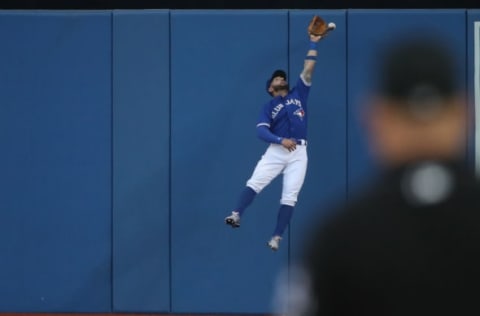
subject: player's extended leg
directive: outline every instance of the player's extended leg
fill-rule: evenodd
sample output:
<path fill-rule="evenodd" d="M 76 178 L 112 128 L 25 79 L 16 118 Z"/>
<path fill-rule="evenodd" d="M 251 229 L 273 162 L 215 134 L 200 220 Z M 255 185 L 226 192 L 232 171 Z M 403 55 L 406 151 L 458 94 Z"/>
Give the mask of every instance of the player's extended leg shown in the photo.
<path fill-rule="evenodd" d="M 292 154 L 292 159 L 285 169 L 284 171 L 282 196 L 278 213 L 276 226 L 271 239 L 268 244 L 272 250 L 277 250 L 282 236 L 289 224 L 293 214 L 294 207 L 297 201 L 298 195 L 303 185 L 306 173 L 308 161 L 308 159 L 305 146 L 299 146 L 293 156 Z"/>
<path fill-rule="evenodd" d="M 225 220 L 226 224 L 231 226 L 234 228 L 238 228 L 240 225 L 240 218 L 246 208 L 252 203 L 254 199 L 257 194 L 253 189 L 248 186 L 246 186 L 241 193 L 238 202 L 236 209 L 232 213 L 232 214 L 226 217 Z"/>
<path fill-rule="evenodd" d="M 230 216 L 225 218 L 225 223 L 235 228 L 240 226 L 240 218 L 246 209 L 253 201 L 257 194 L 261 192 L 275 177 L 279 175 L 285 166 L 286 160 L 285 152 L 281 145 L 272 144 L 268 148 L 263 156 L 258 162 L 254 170 L 252 175 L 247 182 L 246 186 L 241 193 L 239 199 L 237 206 Z"/>

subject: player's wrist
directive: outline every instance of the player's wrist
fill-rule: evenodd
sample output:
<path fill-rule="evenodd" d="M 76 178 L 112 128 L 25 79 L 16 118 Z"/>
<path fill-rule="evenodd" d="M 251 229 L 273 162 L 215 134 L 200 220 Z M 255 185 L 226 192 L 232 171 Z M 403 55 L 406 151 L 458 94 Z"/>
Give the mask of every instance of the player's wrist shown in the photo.
<path fill-rule="evenodd" d="M 317 42 L 310 40 L 309 45 L 309 50 L 317 50 L 317 46 L 318 42 Z"/>

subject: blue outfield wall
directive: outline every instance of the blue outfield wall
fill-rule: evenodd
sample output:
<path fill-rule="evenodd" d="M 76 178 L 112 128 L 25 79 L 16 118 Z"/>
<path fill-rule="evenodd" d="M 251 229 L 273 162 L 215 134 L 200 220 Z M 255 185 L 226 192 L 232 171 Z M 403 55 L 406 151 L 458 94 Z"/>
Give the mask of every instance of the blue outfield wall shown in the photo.
<path fill-rule="evenodd" d="M 370 70 L 375 59 L 374 50 L 382 46 L 393 32 L 414 31 L 425 27 L 436 30 L 451 42 L 464 72 L 461 79 L 468 85 L 473 117 L 474 71 L 475 23 L 480 17 L 479 10 L 116 10 L 110 11 L 0 11 L 0 131 L 0 204 L 2 215 L 0 222 L 0 297 L 0 312 L 21 312 L 246 313 L 258 314 L 278 311 L 272 303 L 277 276 L 299 258 L 309 222 L 322 216 L 331 204 L 342 198 L 377 170 L 369 154 L 359 113 L 372 83 Z M 246 212 L 239 230 L 231 230 L 222 220 L 235 206 L 239 194 L 267 145 L 256 137 L 255 124 L 262 105 L 269 99 L 264 82 L 275 68 L 287 69 L 292 85 L 301 71 L 308 44 L 306 28 L 313 13 L 337 24 L 337 30 L 319 43 L 319 55 L 309 99 L 309 170 L 292 221 L 278 252 L 271 252 L 266 243 L 275 226 L 281 191 L 281 176 L 262 192 Z M 474 164 L 473 119 L 466 129 L 470 137 L 465 149 Z"/>
<path fill-rule="evenodd" d="M 107 12 L 92 13 L 58 12 L 37 14 L 28 12 L 1 12 L 0 17 L 0 37 L 2 44 L 0 63 L 0 199 L 1 218 L 0 223 L 0 251 L 2 255 L 0 262 L 0 311 L 48 312 L 62 310 L 72 310 L 84 312 L 109 311 L 111 306 L 111 171 L 111 14 Z"/>
<path fill-rule="evenodd" d="M 349 53 L 347 58 L 348 78 L 348 173 L 349 192 L 353 191 L 364 183 L 372 173 L 375 173 L 377 166 L 371 157 L 365 134 L 365 126 L 361 116 L 362 105 L 368 101 L 368 94 L 373 87 L 373 78 L 370 71 L 375 65 L 376 59 L 375 52 L 391 40 L 391 34 L 404 34 L 408 32 L 415 34 L 422 31 L 432 31 L 440 34 L 444 40 L 450 43 L 462 72 L 459 80 L 464 83 L 466 79 L 466 10 L 349 10 L 348 17 L 348 49 Z M 363 31 L 368 28 L 368 32 Z"/>
<path fill-rule="evenodd" d="M 266 248 L 266 242 L 273 228 L 279 197 L 279 190 L 266 190 L 245 214 L 241 229 L 233 230 L 223 223 L 223 218 L 234 209 L 239 194 L 266 146 L 255 137 L 256 120 L 262 105 L 269 97 L 265 90 L 265 81 L 274 68 L 287 68 L 288 58 L 288 11 L 241 11 L 213 12 L 179 11 L 172 13 L 171 35 L 172 63 L 172 210 L 172 311 L 178 313 L 211 312 L 229 313 L 233 312 L 244 313 L 266 312 L 270 310 L 270 290 L 280 267 L 287 263 L 288 251 L 273 253 Z M 191 22 L 200 36 L 191 36 Z"/>
<path fill-rule="evenodd" d="M 347 55 L 347 30 L 346 26 L 347 10 L 328 10 L 324 11 L 312 10 L 295 10 L 290 12 L 289 47 L 289 70 L 291 83 L 299 75 L 303 68 L 305 54 L 308 49 L 308 41 L 305 34 L 309 21 L 314 14 L 319 14 L 327 20 L 336 23 L 337 29 L 318 44 L 319 57 L 314 71 L 308 103 L 309 118 L 308 125 L 308 149 L 309 163 L 305 180 L 291 223 L 289 232 L 290 240 L 289 254 L 291 262 L 298 260 L 302 252 L 302 245 L 307 237 L 306 227 L 312 220 L 323 216 L 328 207 L 337 200 L 345 198 L 346 190 L 347 131 L 346 127 L 347 75 L 345 59 Z"/>
<path fill-rule="evenodd" d="M 113 11 L 113 18 L 113 129 L 113 272 L 113 310 L 127 312 L 165 312 L 170 310 L 170 283 L 169 268 L 170 261 L 169 184 L 170 95 L 169 45 L 169 11 Z"/>

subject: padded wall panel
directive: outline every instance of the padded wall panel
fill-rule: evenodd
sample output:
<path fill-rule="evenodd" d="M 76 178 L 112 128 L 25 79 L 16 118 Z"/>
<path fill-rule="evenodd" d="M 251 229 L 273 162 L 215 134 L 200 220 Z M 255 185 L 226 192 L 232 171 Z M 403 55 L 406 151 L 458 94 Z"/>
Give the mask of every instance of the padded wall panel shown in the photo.
<path fill-rule="evenodd" d="M 267 145 L 256 137 L 256 121 L 262 105 L 270 99 L 265 89 L 265 82 L 275 68 L 286 68 L 288 63 L 288 20 L 287 11 L 172 11 L 172 232 L 172 311 L 178 313 L 271 313 L 271 298 L 276 275 L 288 259 L 288 237 L 279 252 L 274 253 L 265 245 L 274 229 L 280 197 L 280 179 L 262 192 L 246 212 L 240 229 L 234 230 L 224 224 L 224 219 L 234 208 L 241 190 Z"/>
<path fill-rule="evenodd" d="M 0 149 L 2 153 L 0 157 L 0 206 L 2 213 L 0 224 L 0 251 L 2 255 L 0 262 L 0 311 L 45 312 L 73 312 L 110 311 L 111 303 L 111 60 L 111 16 L 109 12 L 59 12 L 1 11 L 0 16 L 0 39 L 2 43 L 0 62 Z"/>
<path fill-rule="evenodd" d="M 346 178 L 347 140 L 346 136 L 347 80 L 346 58 L 347 54 L 346 40 L 347 36 L 346 10 L 305 11 L 290 11 L 289 59 L 290 63 L 290 80 L 292 85 L 302 70 L 305 56 L 307 52 L 309 38 L 305 31 L 312 16 L 317 13 L 328 22 L 334 22 L 337 28 L 318 43 L 318 57 L 313 76 L 311 89 L 308 102 L 309 127 L 308 134 L 308 146 L 309 164 L 305 181 L 290 225 L 291 255 L 290 262 L 294 262 L 304 246 L 304 240 L 308 237 L 307 230 L 312 229 L 309 225 L 313 220 L 317 220 L 332 204 L 345 199 L 346 189 Z"/>
<path fill-rule="evenodd" d="M 113 101 L 113 161 L 114 165 L 113 190 L 113 239 L 113 303 L 114 311 L 133 312 L 168 312 L 170 308 L 170 252 L 169 173 L 170 106 L 169 37 L 169 12 L 156 10 L 136 11 L 114 11 L 113 20 Z"/>

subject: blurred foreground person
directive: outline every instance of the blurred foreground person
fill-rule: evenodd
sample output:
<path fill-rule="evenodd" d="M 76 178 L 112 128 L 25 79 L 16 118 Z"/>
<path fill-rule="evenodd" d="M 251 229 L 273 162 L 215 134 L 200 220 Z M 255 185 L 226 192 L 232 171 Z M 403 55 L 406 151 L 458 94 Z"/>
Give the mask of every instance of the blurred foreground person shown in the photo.
<path fill-rule="evenodd" d="M 300 275 L 294 275 L 291 280 L 301 280 L 304 294 L 303 305 L 294 307 L 290 314 L 327 316 L 332 315 L 403 315 L 480 315 L 480 191 L 474 172 L 467 167 L 465 161 L 467 110 L 463 88 L 457 81 L 459 77 L 454 60 L 446 45 L 429 37 L 406 39 L 393 45 L 383 53 L 378 66 L 378 82 L 376 89 L 364 111 L 373 152 L 381 167 L 380 176 L 366 188 L 350 196 L 349 201 L 332 212 L 317 225 L 306 251 Z"/>

